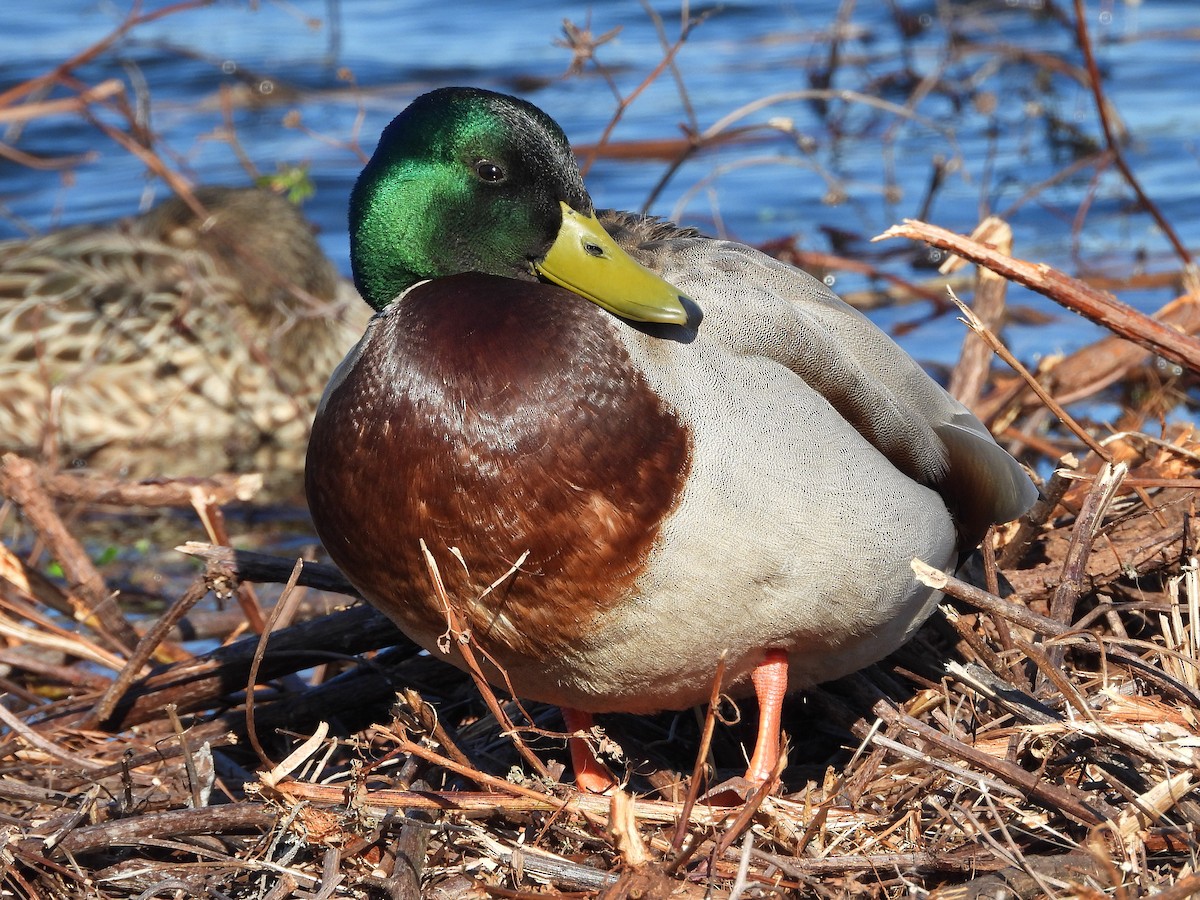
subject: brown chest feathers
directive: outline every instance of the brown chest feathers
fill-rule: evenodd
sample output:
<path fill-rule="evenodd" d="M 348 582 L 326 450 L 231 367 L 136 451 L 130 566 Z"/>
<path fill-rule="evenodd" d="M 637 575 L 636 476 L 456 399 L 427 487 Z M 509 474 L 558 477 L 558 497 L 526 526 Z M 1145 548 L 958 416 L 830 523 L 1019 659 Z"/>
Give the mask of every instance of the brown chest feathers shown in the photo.
<path fill-rule="evenodd" d="M 312 434 L 306 476 L 309 502 L 318 532 L 333 559 L 365 596 L 418 639 L 445 631 L 446 617 L 436 600 L 418 541 L 428 544 L 457 609 L 465 615 L 474 638 L 501 661 L 512 652 L 533 660 L 554 656 L 588 628 L 594 617 L 628 598 L 664 520 L 679 499 L 688 470 L 689 434 L 634 368 L 606 312 L 560 288 L 470 273 L 420 284 L 376 319 L 339 382 L 332 386 Z"/>

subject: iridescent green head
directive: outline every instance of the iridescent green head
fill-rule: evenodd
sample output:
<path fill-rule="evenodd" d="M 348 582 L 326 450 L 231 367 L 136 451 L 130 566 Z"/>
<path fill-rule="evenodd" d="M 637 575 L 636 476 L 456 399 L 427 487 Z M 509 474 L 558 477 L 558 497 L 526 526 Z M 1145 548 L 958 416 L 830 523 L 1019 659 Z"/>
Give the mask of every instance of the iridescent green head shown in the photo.
<path fill-rule="evenodd" d="M 676 290 L 627 256 L 601 228 L 564 133 L 552 119 L 532 104 L 511 96 L 473 88 L 444 88 L 420 96 L 385 128 L 375 153 L 356 182 L 350 205 L 351 257 L 356 286 L 375 309 L 382 309 L 416 281 L 467 272 L 478 272 L 531 281 L 543 277 L 570 289 L 626 318 L 682 324 L 687 319 Z"/>

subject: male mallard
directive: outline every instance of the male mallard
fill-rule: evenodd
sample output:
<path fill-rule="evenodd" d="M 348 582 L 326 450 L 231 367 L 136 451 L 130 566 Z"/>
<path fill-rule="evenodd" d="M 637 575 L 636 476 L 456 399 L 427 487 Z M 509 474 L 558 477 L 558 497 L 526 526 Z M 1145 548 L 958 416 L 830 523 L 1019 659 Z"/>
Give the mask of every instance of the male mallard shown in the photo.
<path fill-rule="evenodd" d="M 138 448 L 194 453 L 197 445 L 215 445 L 218 454 L 253 450 L 263 443 L 296 444 L 303 442 L 328 375 L 365 326 L 368 310 L 349 286 L 342 287 L 299 210 L 280 196 L 260 189 L 204 188 L 194 194 L 210 215 L 201 222 L 184 202 L 174 197 L 137 219 L 106 226 L 76 226 L 32 240 L 0 242 L 0 385 L 0 448 L 34 453 L 55 445 L 66 459 L 110 456 L 124 464 Z"/>
<path fill-rule="evenodd" d="M 596 214 L 562 130 L 542 111 L 520 99 L 476 89 L 450 87 L 421 96 L 387 126 L 350 199 L 351 252 L 356 285 L 378 314 L 332 378 L 315 418 L 305 483 L 314 523 L 330 555 L 363 595 L 429 651 L 464 665 L 447 634 L 448 615 L 434 594 L 419 541 L 426 541 L 490 680 L 523 696 L 564 706 L 569 729 L 588 725 L 592 712 L 678 709 L 707 701 L 722 651 L 728 694 L 759 693 L 760 737 L 746 777 L 758 783 L 771 776 L 777 760 L 782 692 L 842 676 L 878 660 L 905 642 L 941 596 L 913 580 L 912 557 L 946 569 L 992 524 L 1015 518 L 1037 495 L 1025 472 L 972 416 L 873 324 L 809 275 L 741 245 L 623 213 Z"/>

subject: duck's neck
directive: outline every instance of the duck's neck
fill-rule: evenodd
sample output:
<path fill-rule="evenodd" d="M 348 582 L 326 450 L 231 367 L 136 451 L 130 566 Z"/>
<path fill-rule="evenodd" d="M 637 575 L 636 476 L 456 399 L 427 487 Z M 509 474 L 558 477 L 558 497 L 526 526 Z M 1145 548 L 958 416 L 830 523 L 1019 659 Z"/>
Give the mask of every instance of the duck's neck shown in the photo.
<path fill-rule="evenodd" d="M 412 213 L 394 191 L 386 193 L 365 187 L 361 178 L 351 197 L 350 218 L 351 260 L 355 285 L 362 297 L 376 310 L 381 310 L 402 293 L 435 269 L 434 260 L 421 257 L 421 248 L 431 246 L 423 231 L 428 223 L 417 222 L 414 227 Z"/>

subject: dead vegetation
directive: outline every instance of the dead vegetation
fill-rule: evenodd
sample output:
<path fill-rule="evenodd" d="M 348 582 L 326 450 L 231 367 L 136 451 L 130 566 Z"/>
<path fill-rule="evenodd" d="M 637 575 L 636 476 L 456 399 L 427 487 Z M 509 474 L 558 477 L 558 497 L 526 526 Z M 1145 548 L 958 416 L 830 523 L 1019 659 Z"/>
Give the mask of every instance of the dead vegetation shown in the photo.
<path fill-rule="evenodd" d="M 55 503 L 194 504 L 220 543 L 219 506 L 252 494 L 254 479 L 131 485 L 44 471 L 24 459 L 5 458 L 0 486 L 63 569 L 65 588 L 6 551 L 3 587 L 7 704 L 0 785 L 8 826 L 8 885 L 32 895 L 130 896 L 152 890 L 249 896 L 266 884 L 318 895 L 322 889 L 414 895 L 419 875 L 432 893 L 511 896 L 540 882 L 615 896 L 798 890 L 833 894 L 924 886 L 947 896 L 984 896 L 1001 883 L 1018 896 L 1138 893 L 1164 883 L 1189 886 L 1196 806 L 1192 794 L 1200 701 L 1195 624 L 1200 596 L 1191 519 L 1198 448 L 1188 425 L 1151 435 L 1131 430 L 1097 441 L 1085 430 L 1056 440 L 1076 452 L 1042 488 L 1047 501 L 999 541 L 1000 573 L 1016 591 L 1006 598 L 951 583 L 944 620 L 886 666 L 811 694 L 794 716 L 793 735 L 819 731 L 793 748 L 792 760 L 827 763 L 783 772 L 784 793 L 725 810 L 696 802 L 700 787 L 739 765 L 729 736 L 702 729 L 678 716 L 648 722 L 612 717 L 638 799 L 585 798 L 541 778 L 499 778 L 517 760 L 462 676 L 416 653 L 380 617 L 361 607 L 285 628 L 279 620 L 298 598 L 293 588 L 267 619 L 244 584 L 271 580 L 349 591 L 322 567 L 192 547 L 209 566 L 172 609 L 137 633 L 57 513 Z M 194 658 L 168 639 L 169 632 L 209 590 L 241 596 L 247 618 L 267 639 L 247 639 Z M 1042 408 L 1009 391 L 1006 435 L 1020 439 Z M 904 226 L 1000 265 L 993 250 L 913 223 Z M 1104 373 L 1084 358 L 1112 355 L 1107 339 L 1057 366 Z M 365 724 L 381 716 L 400 685 L 404 701 L 388 726 Z M 1125 309 L 1129 333 L 1154 335 L 1153 325 Z M 1122 346 L 1126 380 L 1135 377 L 1139 354 Z M 545 731 L 525 737 L 545 753 Z M 352 666 L 326 661 L 364 653 Z M 1058 274 L 1049 283 L 1082 289 Z"/>
<path fill-rule="evenodd" d="M 950 382 L 1020 457 L 1045 474 L 1041 501 L 1023 521 L 990 536 L 969 583 L 915 566 L 921 576 L 945 584 L 948 601 L 916 639 L 883 664 L 791 700 L 785 726 L 792 742 L 779 786 L 731 806 L 708 805 L 704 791 L 745 767 L 737 709 L 722 699 L 701 713 L 601 717 L 600 745 L 628 787 L 613 798 L 581 796 L 555 780 L 566 756 L 555 711 L 483 694 L 469 677 L 419 652 L 325 565 L 231 550 L 222 509 L 252 499 L 259 483 L 247 476 L 136 483 L 57 471 L 9 454 L 0 465 L 1 520 L 15 537 L 0 548 L 0 891 L 19 897 L 702 897 L 706 896 L 1185 897 L 1200 892 L 1196 829 L 1200 824 L 1200 555 L 1193 516 L 1200 442 L 1190 423 L 1170 414 L 1199 371 L 1200 298 L 1182 242 L 1178 269 L 1161 277 L 1185 288 L 1153 318 L 1122 305 L 1097 287 L 1015 258 L 1003 222 L 990 222 L 971 239 L 911 220 L 889 232 L 951 253 L 939 282 L 915 286 L 891 277 L 881 295 L 929 296 L 942 306 L 944 279 L 974 294 L 972 328 Z M 133 616 L 95 565 L 74 524 L 78 509 L 192 508 L 209 540 L 181 548 L 204 565 L 161 615 Z M 1009 282 L 1024 284 L 1110 329 L 1114 335 L 1022 375 L 990 369 Z M 655 152 L 679 162 L 720 140 L 747 139 L 730 118 Z M 120 86 L 69 83 L 75 63 L 52 75 L 73 92 L 67 109 L 123 102 Z M 1120 407 L 1112 426 L 1072 419 L 1064 407 L 1101 398 Z M 604 40 L 576 27 L 567 34 L 579 68 L 591 67 Z M 1119 142 L 1097 89 L 1107 146 L 1088 158 L 1097 166 L 1119 163 Z M 236 624 L 197 605 L 211 594 L 236 603 Z M 0 121 L 17 121 L 13 100 L 37 91 L 0 95 Z M 261 604 L 255 584 L 286 585 L 274 606 Z M 199 633 L 219 644 L 203 654 L 184 645 Z M 779 253 L 812 265 L 812 257 L 781 240 Z M 1098 85 L 1094 64 L 1071 75 Z M 820 266 L 848 265 L 838 254 L 824 254 Z M 633 152 L 610 142 L 596 152 Z M 650 79 L 670 69 L 671 51 Z"/>
<path fill-rule="evenodd" d="M 1130 428 L 1100 440 L 1079 424 L 1056 435 L 1035 424 L 1045 402 L 1026 403 L 1023 386 L 995 411 L 1010 440 L 1038 432 L 1036 452 L 1064 452 L 1030 517 L 986 545 L 983 590 L 926 570 L 956 600 L 889 663 L 798 698 L 789 723 L 794 742 L 779 790 L 730 807 L 708 806 L 702 792 L 741 765 L 738 733 L 729 702 L 714 703 L 706 716 L 606 717 L 604 745 L 628 774 L 628 794 L 587 798 L 554 781 L 563 749 L 552 710 L 480 699 L 469 678 L 417 652 L 378 615 L 362 606 L 287 625 L 305 591 L 351 592 L 328 567 L 220 550 L 219 508 L 255 488 L 248 480 L 126 485 L 49 471 L 10 454 L 0 470 L 0 487 L 64 571 L 57 583 L 5 550 L 0 585 L 5 738 L 0 745 L 0 812 L 6 823 L 5 887 L 23 896 L 520 896 L 554 894 L 633 896 L 895 895 L 922 889 L 943 897 L 1188 895 L 1200 882 L 1192 872 L 1200 716 L 1200 570 L 1192 519 L 1200 445 L 1188 424 L 1139 431 L 1130 407 Z M 208 523 L 214 543 L 183 548 L 207 561 L 204 573 L 160 619 L 129 622 L 56 511 L 56 501 L 194 505 Z M 254 635 L 192 657 L 170 635 L 206 592 L 239 596 Z M 1119 309 L 1143 350 L 1120 347 L 1127 382 L 1169 350 L 1153 342 L 1154 323 Z M 989 247 L 912 222 L 903 227 L 1001 269 L 1022 266 Z M 1107 339 L 1057 364 L 1071 371 L 1108 372 L 1085 357 L 1112 358 Z M 249 583 L 289 582 L 270 613 L 259 610 Z M 1040 269 L 1047 290 L 1065 303 L 1083 286 Z M 520 774 L 516 743 L 541 762 Z M 1175 311 L 1197 303 L 1194 294 L 1171 304 Z"/>

